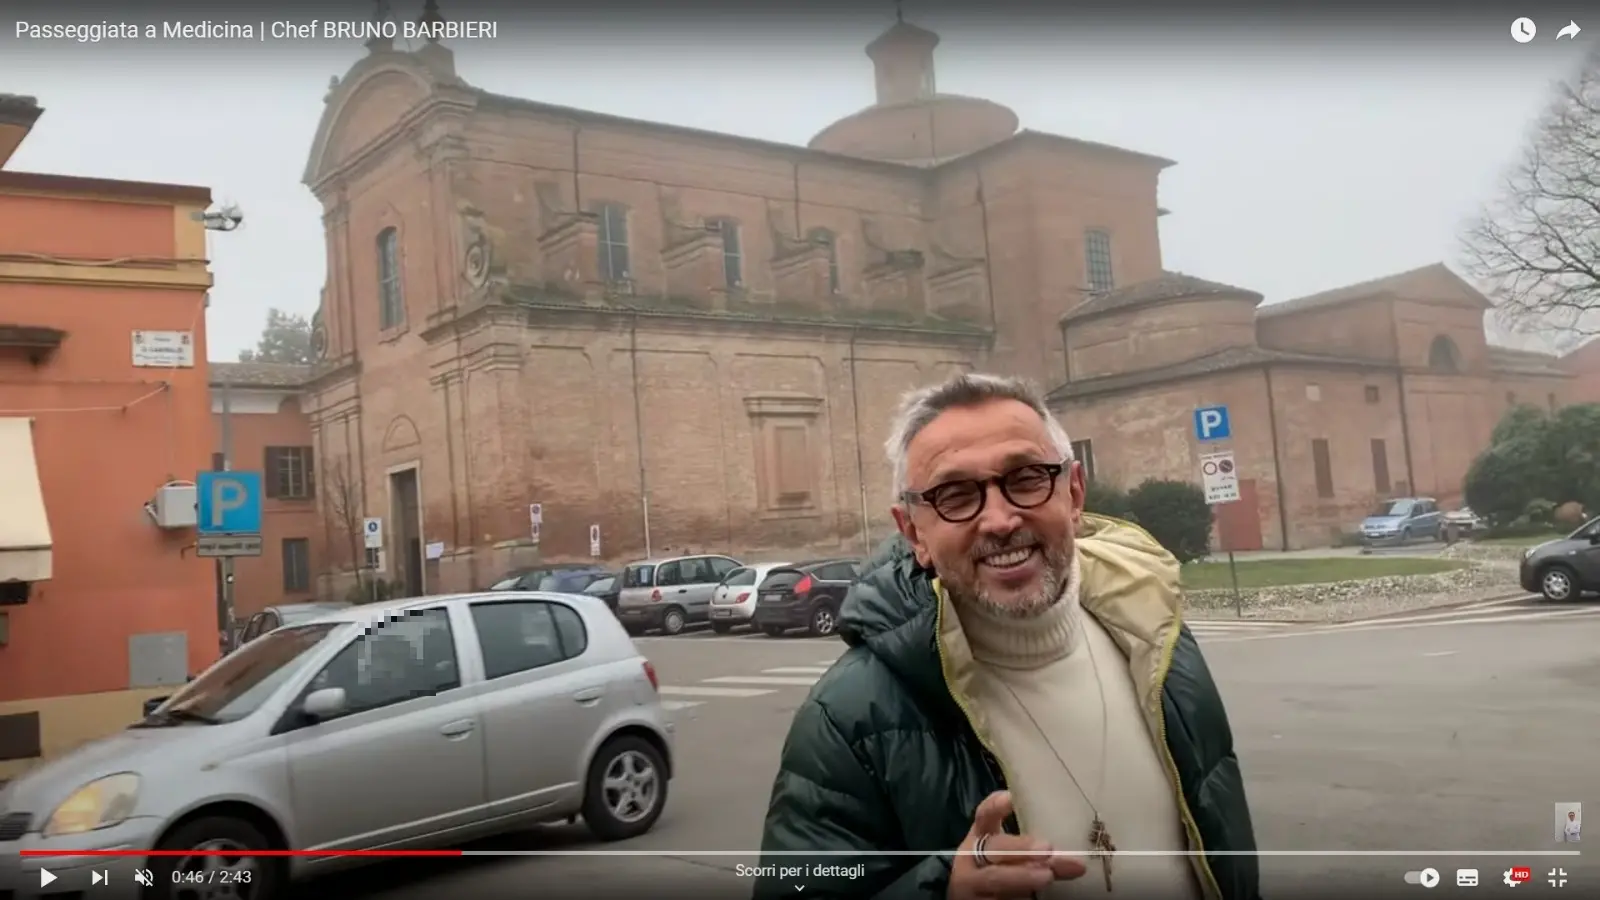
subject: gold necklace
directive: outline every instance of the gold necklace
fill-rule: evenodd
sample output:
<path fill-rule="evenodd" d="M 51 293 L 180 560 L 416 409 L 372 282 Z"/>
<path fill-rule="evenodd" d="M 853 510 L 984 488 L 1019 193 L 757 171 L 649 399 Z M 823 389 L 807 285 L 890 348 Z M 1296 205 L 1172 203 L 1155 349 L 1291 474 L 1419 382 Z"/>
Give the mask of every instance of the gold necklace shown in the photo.
<path fill-rule="evenodd" d="M 1002 679 L 997 679 L 1015 701 L 1038 733 L 1041 739 L 1090 808 L 1093 818 L 1088 840 L 1092 858 L 1100 860 L 1107 892 L 1112 892 L 1112 855 L 1117 849 L 1094 800 L 1083 787 L 1070 767 L 1051 743 L 1046 732 L 1014 690 Z M 1098 663 L 1086 628 L 1081 630 L 1085 646 L 1088 652 L 1100 699 L 1101 719 L 1100 779 L 1096 794 L 1102 793 L 1105 787 L 1108 738 L 1107 731 L 1108 712 L 1104 685 L 1098 670 Z M 1088 615 L 1080 610 L 1079 615 Z"/>

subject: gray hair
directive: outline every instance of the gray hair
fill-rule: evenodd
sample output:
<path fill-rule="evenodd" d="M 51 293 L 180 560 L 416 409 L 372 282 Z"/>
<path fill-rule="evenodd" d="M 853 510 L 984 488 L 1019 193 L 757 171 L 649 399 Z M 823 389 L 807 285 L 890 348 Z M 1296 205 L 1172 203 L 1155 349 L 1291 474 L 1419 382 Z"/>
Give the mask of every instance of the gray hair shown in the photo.
<path fill-rule="evenodd" d="M 909 446 L 916 436 L 942 413 L 950 409 L 970 407 L 994 400 L 1013 400 L 1023 403 L 1035 411 L 1044 423 L 1052 442 L 1064 462 L 1073 460 L 1071 438 L 1063 427 L 1048 410 L 1043 393 L 1032 383 L 1024 379 L 982 373 L 960 373 L 941 383 L 913 390 L 902 396 L 885 449 L 893 474 L 894 495 L 897 499 L 908 488 L 907 457 Z"/>

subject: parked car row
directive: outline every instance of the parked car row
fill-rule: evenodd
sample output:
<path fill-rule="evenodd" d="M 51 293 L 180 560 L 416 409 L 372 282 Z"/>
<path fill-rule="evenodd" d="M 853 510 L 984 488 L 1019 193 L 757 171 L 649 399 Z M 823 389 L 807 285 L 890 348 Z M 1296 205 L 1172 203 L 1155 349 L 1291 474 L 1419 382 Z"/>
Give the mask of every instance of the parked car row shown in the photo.
<path fill-rule="evenodd" d="M 816 636 L 831 635 L 836 629 L 840 605 L 857 574 L 857 560 L 828 559 L 797 563 L 771 562 L 747 565 L 732 557 L 715 554 L 691 554 L 629 562 L 619 573 L 584 564 L 543 567 L 512 572 L 489 588 L 493 591 L 532 590 L 587 594 L 603 600 L 632 635 L 655 631 L 677 636 L 693 624 L 707 623 L 719 635 L 745 626 L 777 637 L 799 627 Z"/>

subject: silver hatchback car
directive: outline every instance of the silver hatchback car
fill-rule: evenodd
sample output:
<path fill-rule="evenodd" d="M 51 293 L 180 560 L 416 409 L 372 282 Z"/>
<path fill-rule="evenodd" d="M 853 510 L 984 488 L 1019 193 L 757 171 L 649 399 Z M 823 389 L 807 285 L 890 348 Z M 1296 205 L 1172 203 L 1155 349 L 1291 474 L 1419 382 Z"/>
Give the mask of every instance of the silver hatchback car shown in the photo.
<path fill-rule="evenodd" d="M 204 888 L 207 896 L 270 900 L 284 895 L 292 878 L 360 861 L 355 857 L 260 857 L 251 849 L 368 850 L 439 846 L 581 815 L 597 838 L 618 841 L 648 831 L 663 811 L 672 770 L 672 727 L 659 699 L 655 672 L 599 598 L 536 592 L 501 592 L 424 598 L 356 607 L 271 631 L 219 661 L 130 728 L 44 764 L 0 788 L 0 888 L 41 884 L 43 866 L 55 876 L 50 889 L 83 892 L 107 900 L 120 894 L 165 900 Z M 23 851 L 131 849 L 234 851 L 237 856 L 19 857 Z M 141 892 L 133 874 L 150 871 L 153 883 Z"/>

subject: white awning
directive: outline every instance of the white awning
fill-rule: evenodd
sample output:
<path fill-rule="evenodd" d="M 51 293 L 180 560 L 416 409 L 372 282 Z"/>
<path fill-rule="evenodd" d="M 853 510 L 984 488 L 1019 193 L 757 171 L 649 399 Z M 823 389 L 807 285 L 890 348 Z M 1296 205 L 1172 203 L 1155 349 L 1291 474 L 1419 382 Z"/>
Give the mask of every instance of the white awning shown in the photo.
<path fill-rule="evenodd" d="M 52 537 L 43 499 L 33 439 L 33 424 L 31 418 L 0 418 L 0 582 L 13 581 L 35 582 L 52 578 Z"/>

